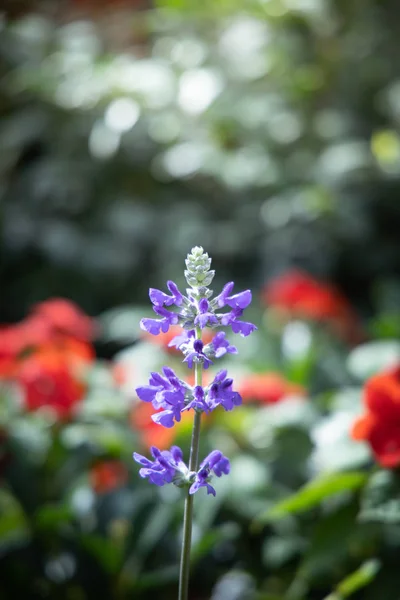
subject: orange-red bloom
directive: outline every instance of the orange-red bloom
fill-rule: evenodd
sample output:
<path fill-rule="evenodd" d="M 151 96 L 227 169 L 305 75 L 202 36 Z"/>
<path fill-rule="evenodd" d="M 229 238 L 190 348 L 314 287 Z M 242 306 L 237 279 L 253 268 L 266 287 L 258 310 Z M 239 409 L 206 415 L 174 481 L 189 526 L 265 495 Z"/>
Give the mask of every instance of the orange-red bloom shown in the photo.
<path fill-rule="evenodd" d="M 37 305 L 25 320 L 12 326 L 7 326 L 0 329 L 0 379 L 16 382 L 22 390 L 25 407 L 29 410 L 35 410 L 44 407 L 50 408 L 61 419 L 71 416 L 78 402 L 83 398 L 86 388 L 82 381 L 82 371 L 94 360 L 94 351 L 90 343 L 84 341 L 94 334 L 94 326 L 91 319 L 85 315 L 73 304 L 66 300 L 56 299 Z"/>
<path fill-rule="evenodd" d="M 384 467 L 393 468 L 400 465 L 400 366 L 375 375 L 368 380 L 364 389 L 364 401 L 367 412 L 354 423 L 351 434 L 354 439 L 367 441 L 370 445 L 376 460 Z"/>
<path fill-rule="evenodd" d="M 327 283 L 320 282 L 302 271 L 292 270 L 280 276 L 268 283 L 263 292 L 263 298 L 266 304 L 292 316 L 318 321 L 329 322 L 334 325 L 341 335 L 353 342 L 360 339 L 360 328 L 357 317 L 347 299 L 333 286 Z"/>
<path fill-rule="evenodd" d="M 64 334 L 78 339 L 87 340 L 91 340 L 95 335 L 97 328 L 94 320 L 86 315 L 79 307 L 69 300 L 61 298 L 54 298 L 38 304 L 33 307 L 33 316 L 40 317 L 51 327 L 53 335 L 56 333 Z"/>
<path fill-rule="evenodd" d="M 288 382 L 278 373 L 255 373 L 245 376 L 238 384 L 238 390 L 241 395 L 244 402 L 257 402 L 263 404 L 271 404 L 276 403 L 288 396 L 305 396 L 305 391 L 302 386 Z"/>
<path fill-rule="evenodd" d="M 125 465 L 120 460 L 110 460 L 106 461 L 103 461 L 96 464 L 91 468 L 89 476 L 91 485 L 94 491 L 98 494 L 106 493 L 124 485 L 128 479 L 128 471 Z"/>

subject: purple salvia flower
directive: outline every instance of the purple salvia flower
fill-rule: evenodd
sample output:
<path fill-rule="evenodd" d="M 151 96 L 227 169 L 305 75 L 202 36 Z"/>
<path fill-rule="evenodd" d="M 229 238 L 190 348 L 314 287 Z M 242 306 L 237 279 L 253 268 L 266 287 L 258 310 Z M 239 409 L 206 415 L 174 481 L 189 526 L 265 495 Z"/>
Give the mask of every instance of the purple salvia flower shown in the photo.
<path fill-rule="evenodd" d="M 165 367 L 163 369 L 164 377 L 157 373 L 151 373 L 148 386 L 142 386 L 137 388 L 136 393 L 141 400 L 152 403 L 153 407 L 157 410 L 163 409 L 162 412 L 158 412 L 151 417 L 153 421 L 169 428 L 173 426 L 175 421 L 181 421 L 181 413 L 185 406 L 185 393 L 192 388 L 177 377 L 172 369 Z"/>
<path fill-rule="evenodd" d="M 194 324 L 199 326 L 202 329 L 209 324 L 218 324 L 218 319 L 213 313 L 209 311 L 209 303 L 206 298 L 202 298 L 198 304 L 198 313 L 194 320 Z"/>
<path fill-rule="evenodd" d="M 158 289 L 150 288 L 149 293 L 150 299 L 153 305 L 160 307 L 165 306 L 169 306 L 173 305 L 180 306 L 183 301 L 183 296 L 174 282 L 168 280 L 167 286 L 172 295 L 166 294 Z"/>
<path fill-rule="evenodd" d="M 204 389 L 200 386 L 195 386 L 193 389 L 193 397 L 191 401 L 187 405 L 186 409 L 194 409 L 199 411 L 203 411 L 209 414 L 210 409 L 206 402 Z"/>
<path fill-rule="evenodd" d="M 179 473 L 184 478 L 188 475 L 188 470 L 183 460 L 182 450 L 176 446 L 172 446 L 170 451 L 161 451 L 155 447 L 151 447 L 151 452 L 155 460 L 153 462 L 136 452 L 132 455 L 135 461 L 142 465 L 139 473 L 142 478 L 148 478 L 150 482 L 158 486 L 162 486 L 166 483 L 172 483 Z"/>
<path fill-rule="evenodd" d="M 237 308 L 244 309 L 251 303 L 252 297 L 251 291 L 247 290 L 234 295 L 231 295 L 234 286 L 234 282 L 230 282 L 225 285 L 222 291 L 218 296 L 214 298 L 213 303 L 221 308 L 227 305 L 233 308 Z"/>
<path fill-rule="evenodd" d="M 193 494 L 202 487 L 206 487 L 208 494 L 216 495 L 215 489 L 211 486 L 209 481 L 213 472 L 218 478 L 223 474 L 229 474 L 230 470 L 230 464 L 228 459 L 218 450 L 214 450 L 203 460 L 197 473 L 194 481 L 189 490 L 189 494 Z"/>
<path fill-rule="evenodd" d="M 196 339 L 193 343 L 193 350 L 189 352 L 183 362 L 187 362 L 189 368 L 193 368 L 193 362 L 202 363 L 204 368 L 207 369 L 212 362 L 206 355 L 203 351 L 204 345 L 200 339 Z"/>
<path fill-rule="evenodd" d="M 222 291 L 219 295 L 215 297 L 213 301 L 217 306 L 221 308 L 225 306 L 227 302 L 226 301 L 227 299 L 230 295 L 232 291 L 234 286 L 234 282 L 228 282 L 224 287 Z"/>
<path fill-rule="evenodd" d="M 242 399 L 239 393 L 232 390 L 233 379 L 227 377 L 227 370 L 222 370 L 218 372 L 209 388 L 207 401 L 208 407 L 212 410 L 220 404 L 227 411 L 231 411 L 234 407 L 242 404 Z"/>
<path fill-rule="evenodd" d="M 174 347 L 177 349 L 181 349 L 181 347 L 194 341 L 195 337 L 196 337 L 195 330 L 191 329 L 193 330 L 186 331 L 188 330 L 184 330 L 181 334 L 176 336 L 169 342 L 168 347 Z"/>
<path fill-rule="evenodd" d="M 151 447 L 151 453 L 154 459 L 153 461 L 135 452 L 133 455 L 134 460 L 142 466 L 139 473 L 142 478 L 148 478 L 151 483 L 159 486 L 163 486 L 167 483 L 173 483 L 176 485 L 181 486 L 185 484 L 190 485 L 189 493 L 193 494 L 202 487 L 206 487 L 208 494 L 216 495 L 215 490 L 209 483 L 213 474 L 219 477 L 223 474 L 228 474 L 230 470 L 229 460 L 218 450 L 213 451 L 201 462 L 198 472 L 190 472 L 183 460 L 182 450 L 176 446 L 172 446 L 170 450 L 161 451 L 155 447 Z"/>
<path fill-rule="evenodd" d="M 237 348 L 229 343 L 229 342 L 226 338 L 226 332 L 219 332 L 213 339 L 209 346 L 216 358 L 220 358 L 227 353 L 233 354 L 237 354 Z"/>
<path fill-rule="evenodd" d="M 242 316 L 244 310 L 240 308 L 235 308 L 228 313 L 219 315 L 221 325 L 226 326 L 230 326 L 233 332 L 241 334 L 243 337 L 247 337 L 249 335 L 258 328 L 252 323 L 239 320 L 238 317 Z"/>
<path fill-rule="evenodd" d="M 178 314 L 170 312 L 161 306 L 154 306 L 153 309 L 155 313 L 163 317 L 161 319 L 143 318 L 140 322 L 140 326 L 142 330 L 144 330 L 153 335 L 158 335 L 162 332 L 167 333 L 171 325 L 177 324 L 179 320 Z"/>

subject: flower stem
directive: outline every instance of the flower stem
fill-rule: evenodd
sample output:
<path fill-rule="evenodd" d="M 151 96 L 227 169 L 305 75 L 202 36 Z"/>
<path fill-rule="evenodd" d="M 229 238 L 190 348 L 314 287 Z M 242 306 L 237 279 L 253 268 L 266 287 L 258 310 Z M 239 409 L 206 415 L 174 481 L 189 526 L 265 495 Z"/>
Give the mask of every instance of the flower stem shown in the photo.
<path fill-rule="evenodd" d="M 183 532 L 180 567 L 178 600 L 188 600 L 188 593 L 190 569 L 190 559 L 193 513 L 193 503 L 194 497 L 187 492 L 184 510 Z M 189 471 L 197 471 L 198 467 L 198 457 L 201 422 L 201 413 L 195 411 L 192 433 L 189 463 Z M 202 369 L 203 365 L 200 363 L 195 363 L 195 385 L 202 386 Z M 197 338 L 201 339 L 201 331 L 197 328 Z"/>

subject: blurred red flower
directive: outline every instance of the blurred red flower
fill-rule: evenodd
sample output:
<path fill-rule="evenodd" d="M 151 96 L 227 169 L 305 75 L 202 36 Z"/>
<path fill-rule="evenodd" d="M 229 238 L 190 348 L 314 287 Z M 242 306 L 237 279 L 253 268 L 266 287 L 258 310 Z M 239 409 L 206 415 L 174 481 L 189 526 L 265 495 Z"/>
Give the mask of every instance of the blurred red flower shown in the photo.
<path fill-rule="evenodd" d="M 258 402 L 262 404 L 273 404 L 278 402 L 288 396 L 305 396 L 306 392 L 302 386 L 288 382 L 280 374 L 271 372 L 272 373 L 256 373 L 248 375 L 238 382 L 238 391 L 241 395 L 244 402 Z"/>
<path fill-rule="evenodd" d="M 175 427 L 169 429 L 157 424 L 151 419 L 151 415 L 156 412 L 151 403 L 139 402 L 132 408 L 130 415 L 130 422 L 131 428 L 139 434 L 140 441 L 144 448 L 148 448 L 152 446 L 156 446 L 160 448 L 165 448 L 171 445 L 176 435 Z"/>
<path fill-rule="evenodd" d="M 0 379 L 12 381 L 18 384 L 22 390 L 25 407 L 29 410 L 36 410 L 43 407 L 48 407 L 61 419 L 70 417 L 77 404 L 85 394 L 86 388 L 82 380 L 83 371 L 94 359 L 94 349 L 87 340 L 94 334 L 95 328 L 93 321 L 68 300 L 54 299 L 35 306 L 31 314 L 23 321 L 14 325 L 0 328 Z"/>
<path fill-rule="evenodd" d="M 91 340 L 95 336 L 97 329 L 96 321 L 85 314 L 78 306 L 69 300 L 61 298 L 54 298 L 38 304 L 33 307 L 33 316 L 42 318 L 52 330 L 53 335 L 57 333 L 68 335 L 78 339 Z"/>
<path fill-rule="evenodd" d="M 151 417 L 156 412 L 151 403 L 139 402 L 132 408 L 130 415 L 130 424 L 132 429 L 138 432 L 142 446 L 147 449 L 152 446 L 160 448 L 167 448 L 172 444 L 183 427 L 193 419 L 193 413 L 187 411 L 182 414 L 180 422 L 175 424 L 174 428 L 166 428 L 154 422 Z"/>
<path fill-rule="evenodd" d="M 92 466 L 89 475 L 90 483 L 94 491 L 98 494 L 106 493 L 124 485 L 128 479 L 128 471 L 126 466 L 119 460 L 106 460 L 98 463 Z"/>
<path fill-rule="evenodd" d="M 364 389 L 364 403 L 368 411 L 354 423 L 351 432 L 352 437 L 357 440 L 363 440 L 368 442 L 378 463 L 387 468 L 393 468 L 400 465 L 400 365 L 371 377 L 367 382 Z"/>
<path fill-rule="evenodd" d="M 301 271 L 291 270 L 273 280 L 265 286 L 262 296 L 266 304 L 289 316 L 293 316 L 318 321 L 330 322 L 342 336 L 352 342 L 359 341 L 362 336 L 358 319 L 348 300 L 332 285 L 320 281 Z"/>

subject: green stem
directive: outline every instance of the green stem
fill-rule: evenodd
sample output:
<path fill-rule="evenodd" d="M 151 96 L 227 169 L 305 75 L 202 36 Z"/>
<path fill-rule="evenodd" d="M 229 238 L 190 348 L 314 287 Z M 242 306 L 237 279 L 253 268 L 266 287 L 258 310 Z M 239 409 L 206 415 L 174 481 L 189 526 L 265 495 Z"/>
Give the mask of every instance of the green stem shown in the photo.
<path fill-rule="evenodd" d="M 187 600 L 188 596 L 189 579 L 190 571 L 190 557 L 192 530 L 193 510 L 193 502 L 194 498 L 187 490 L 184 511 L 183 534 L 181 556 L 179 582 L 179 589 L 178 600 Z M 201 422 L 201 413 L 195 411 L 192 433 L 189 463 L 189 471 L 197 471 L 198 467 L 198 458 Z M 202 363 L 195 363 L 195 385 L 202 385 Z M 197 329 L 197 338 L 201 339 L 201 330 Z"/>

